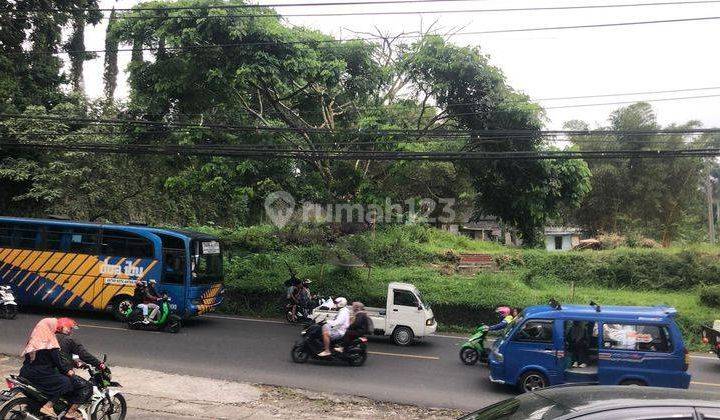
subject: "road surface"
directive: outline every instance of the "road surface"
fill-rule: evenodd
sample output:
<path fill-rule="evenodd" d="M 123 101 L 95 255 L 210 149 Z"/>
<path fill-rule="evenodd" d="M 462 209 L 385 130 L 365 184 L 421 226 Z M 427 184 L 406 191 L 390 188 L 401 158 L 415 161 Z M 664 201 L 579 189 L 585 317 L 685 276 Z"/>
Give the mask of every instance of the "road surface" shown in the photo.
<path fill-rule="evenodd" d="M 78 336 L 88 349 L 95 353 L 108 353 L 110 365 L 152 369 L 171 373 L 255 383 L 296 387 L 313 390 L 357 395 L 379 400 L 433 407 L 455 408 L 469 411 L 514 395 L 511 389 L 488 382 L 488 370 L 482 366 L 465 367 L 458 359 L 458 345 L 463 338 L 435 336 L 409 347 L 397 347 L 383 340 L 372 340 L 369 344 L 370 357 L 363 367 L 353 368 L 343 364 L 310 361 L 306 364 L 294 364 L 290 358 L 290 348 L 299 335 L 300 327 L 274 321 L 209 315 L 191 321 L 177 334 L 126 330 L 123 325 L 99 315 L 82 315 L 72 314 L 81 325 Z M 19 314 L 15 321 L 0 320 L 0 353 L 19 354 L 31 328 L 46 313 Z M 693 356 L 691 367 L 693 382 L 691 388 L 717 392 L 720 399 L 720 361 L 713 356 Z"/>

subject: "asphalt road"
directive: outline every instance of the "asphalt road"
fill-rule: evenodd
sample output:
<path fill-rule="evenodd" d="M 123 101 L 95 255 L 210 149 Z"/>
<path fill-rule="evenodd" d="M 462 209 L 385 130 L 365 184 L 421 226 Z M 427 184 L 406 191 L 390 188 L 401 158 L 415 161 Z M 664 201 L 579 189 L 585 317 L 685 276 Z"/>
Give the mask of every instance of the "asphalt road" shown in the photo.
<path fill-rule="evenodd" d="M 511 389 L 489 383 L 487 369 L 481 366 L 467 367 L 458 360 L 458 345 L 463 338 L 434 336 L 409 347 L 397 347 L 384 340 L 372 340 L 369 345 L 370 355 L 364 367 L 354 368 L 344 364 L 311 361 L 302 365 L 293 363 L 290 358 L 290 348 L 299 335 L 300 328 L 282 322 L 217 316 L 206 316 L 192 321 L 177 334 L 126 330 L 124 326 L 102 316 L 73 314 L 81 326 L 77 336 L 91 352 L 109 354 L 109 364 L 219 379 L 296 387 L 313 390 L 357 395 L 380 400 L 434 407 L 442 407 L 472 410 L 514 395 Z M 0 320 L 0 353 L 15 354 L 20 352 L 30 330 L 43 314 L 20 314 L 15 321 Z M 720 399 L 720 361 L 713 356 L 693 356 L 691 367 L 693 378 L 692 388 L 718 392 Z"/>

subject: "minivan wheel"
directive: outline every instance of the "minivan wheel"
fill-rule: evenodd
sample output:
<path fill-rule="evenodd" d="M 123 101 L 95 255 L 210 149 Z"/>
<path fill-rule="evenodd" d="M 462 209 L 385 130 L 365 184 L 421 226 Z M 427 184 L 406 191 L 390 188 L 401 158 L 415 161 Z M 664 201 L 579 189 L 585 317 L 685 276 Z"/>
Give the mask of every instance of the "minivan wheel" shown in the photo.
<path fill-rule="evenodd" d="M 548 386 L 548 381 L 544 374 L 537 371 L 528 371 L 522 375 L 518 383 L 518 387 L 521 392 L 529 392 L 544 388 Z"/>
<path fill-rule="evenodd" d="M 625 380 L 620 383 L 620 385 L 627 386 L 646 386 L 648 385 L 644 382 L 640 380 L 630 379 L 632 380 Z"/>
<path fill-rule="evenodd" d="M 392 335 L 392 339 L 395 344 L 399 346 L 406 346 L 412 343 L 414 337 L 414 333 L 409 327 L 400 326 L 395 328 Z"/>

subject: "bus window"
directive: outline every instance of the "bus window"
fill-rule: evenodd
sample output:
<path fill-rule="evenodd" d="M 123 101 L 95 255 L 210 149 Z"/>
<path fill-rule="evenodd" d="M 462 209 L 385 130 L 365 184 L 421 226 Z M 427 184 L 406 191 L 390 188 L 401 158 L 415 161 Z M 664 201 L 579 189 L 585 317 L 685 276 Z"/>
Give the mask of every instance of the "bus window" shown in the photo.
<path fill-rule="evenodd" d="M 11 246 L 12 232 L 12 225 L 5 223 L 0 223 L 0 248 L 8 248 Z"/>
<path fill-rule="evenodd" d="M 40 231 L 39 226 L 27 224 L 16 224 L 13 228 L 12 240 L 11 244 L 13 248 L 36 249 L 37 247 L 37 243 L 40 242 Z"/>
<path fill-rule="evenodd" d="M 154 254 L 152 242 L 148 239 L 132 233 L 108 229 L 104 229 L 102 233 L 101 255 L 108 256 L 113 256 L 137 258 L 153 258 Z"/>
<path fill-rule="evenodd" d="M 223 264 L 222 255 L 219 247 L 219 243 L 215 241 L 193 241 L 192 248 L 194 253 L 192 282 L 195 284 L 208 284 L 222 282 Z"/>
<path fill-rule="evenodd" d="M 68 237 L 66 233 L 68 229 L 65 229 L 53 226 L 47 226 L 44 232 L 45 241 L 45 245 L 44 249 L 51 251 L 67 251 L 68 247 Z"/>
<path fill-rule="evenodd" d="M 99 230 L 95 229 L 81 228 L 72 228 L 67 235 L 69 237 L 68 246 L 68 251 L 72 253 L 87 254 L 97 254 L 98 250 L 98 242 Z"/>
<path fill-rule="evenodd" d="M 186 272 L 185 243 L 182 239 L 167 235 L 159 234 L 162 241 L 163 251 L 163 267 L 162 282 L 168 284 L 184 285 Z"/>

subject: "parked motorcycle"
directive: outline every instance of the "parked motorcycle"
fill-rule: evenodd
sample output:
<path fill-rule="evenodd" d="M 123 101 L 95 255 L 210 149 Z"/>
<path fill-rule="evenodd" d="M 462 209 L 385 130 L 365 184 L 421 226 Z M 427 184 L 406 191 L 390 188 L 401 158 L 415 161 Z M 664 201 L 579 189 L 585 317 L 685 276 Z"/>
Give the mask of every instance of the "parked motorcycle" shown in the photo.
<path fill-rule="evenodd" d="M 314 321 L 312 317 L 313 310 L 316 308 L 327 304 L 327 299 L 322 298 L 315 296 L 311 301 L 309 305 L 303 308 L 299 305 L 294 305 L 292 303 L 287 303 L 285 309 L 285 315 L 286 321 L 290 323 L 307 324 L 312 324 Z M 293 315 L 293 306 L 295 306 L 295 318 Z"/>
<path fill-rule="evenodd" d="M 92 395 L 87 402 L 78 406 L 78 411 L 82 414 L 83 420 L 124 420 L 127 413 L 127 405 L 124 396 L 113 388 L 122 387 L 119 383 L 112 381 L 110 369 L 99 370 L 92 366 L 80 363 L 78 368 L 88 370 L 90 377 L 89 381 L 93 387 Z M 47 418 L 38 411 L 49 399 L 27 381 L 19 376 L 12 375 L 5 380 L 10 388 L 6 393 L 12 396 L 0 409 L 0 419 L 14 419 L 41 420 Z M 61 400 L 53 406 L 58 419 L 62 419 L 70 407 L 69 402 Z M 103 356 L 103 363 L 106 363 L 107 356 Z"/>
<path fill-rule="evenodd" d="M 461 348 L 459 353 L 460 359 L 465 365 L 474 365 L 479 361 L 482 363 L 488 363 L 488 351 L 485 347 L 485 338 L 489 330 L 489 326 L 483 325 L 478 327 L 474 334 L 468 338 L 466 342 L 461 345 Z"/>
<path fill-rule="evenodd" d="M 352 366 L 362 366 L 365 362 L 367 358 L 367 338 L 363 336 L 357 338 L 348 346 L 343 349 L 343 352 L 338 352 L 334 349 L 343 339 L 334 340 L 331 344 L 331 355 L 326 357 L 320 357 L 316 355 L 323 351 L 322 328 L 322 324 L 314 324 L 301 332 L 302 338 L 294 344 L 291 353 L 292 360 L 296 363 L 305 363 L 311 358 L 319 360 L 332 360 L 345 362 Z"/>
<path fill-rule="evenodd" d="M 130 329 L 162 331 L 173 333 L 179 332 L 182 324 L 182 319 L 171 312 L 170 305 L 171 298 L 165 294 L 159 302 L 160 310 L 156 320 L 151 320 L 147 323 L 144 322 L 144 316 L 141 308 L 137 307 L 131 309 L 126 312 L 128 327 Z"/>
<path fill-rule="evenodd" d="M 13 319 L 17 316 L 18 308 L 11 286 L 0 286 L 0 318 L 9 319 Z"/>

